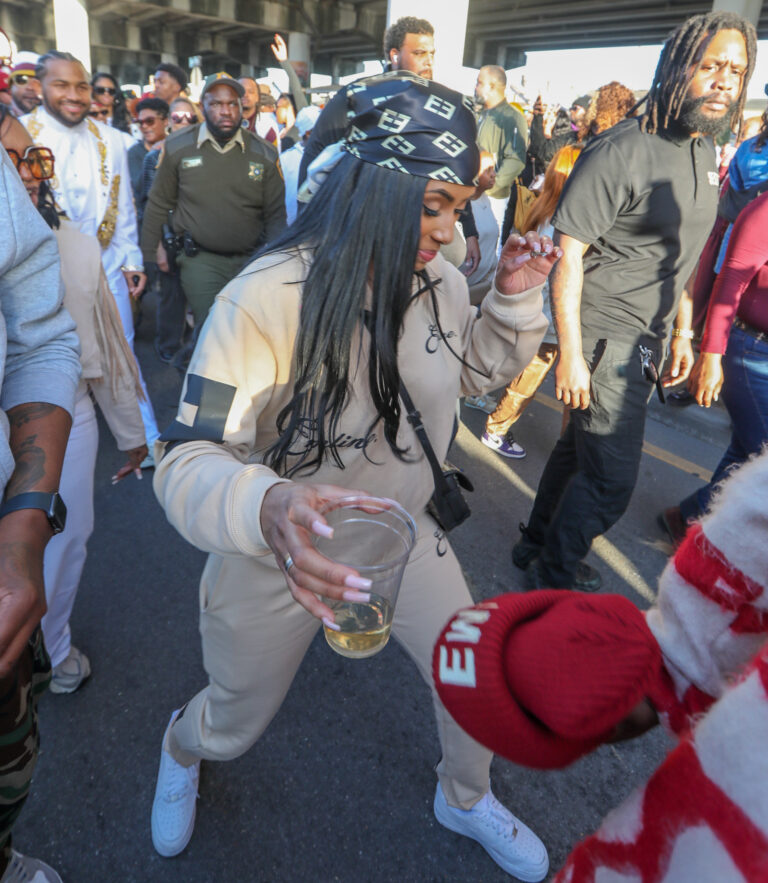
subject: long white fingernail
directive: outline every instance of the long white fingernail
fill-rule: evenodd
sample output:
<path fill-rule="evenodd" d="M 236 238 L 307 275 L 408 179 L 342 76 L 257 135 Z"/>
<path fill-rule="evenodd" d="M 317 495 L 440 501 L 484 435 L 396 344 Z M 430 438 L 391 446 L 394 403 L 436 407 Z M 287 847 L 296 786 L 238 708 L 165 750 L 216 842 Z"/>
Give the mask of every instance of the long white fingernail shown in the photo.
<path fill-rule="evenodd" d="M 311 526 L 312 530 L 316 535 L 328 538 L 332 538 L 334 532 L 332 528 L 319 520 L 313 521 Z"/>
<path fill-rule="evenodd" d="M 327 617 L 322 617 L 322 621 L 325 626 L 330 629 L 336 631 L 341 631 L 341 627 Z"/>
<path fill-rule="evenodd" d="M 348 590 L 343 593 L 343 599 L 349 602 L 358 603 L 368 603 L 370 600 L 370 593 L 352 590 Z"/>
<path fill-rule="evenodd" d="M 370 579 L 348 575 L 344 581 L 344 585 L 352 589 L 367 590 L 372 587 L 372 582 Z"/>

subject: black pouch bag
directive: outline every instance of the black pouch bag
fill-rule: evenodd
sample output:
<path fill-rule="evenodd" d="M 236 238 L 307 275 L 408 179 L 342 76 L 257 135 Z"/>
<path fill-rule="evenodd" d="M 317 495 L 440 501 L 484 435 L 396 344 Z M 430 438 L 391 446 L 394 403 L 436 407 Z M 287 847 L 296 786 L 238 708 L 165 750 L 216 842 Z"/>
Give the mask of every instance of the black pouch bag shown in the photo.
<path fill-rule="evenodd" d="M 408 421 L 412 425 L 426 456 L 433 473 L 435 489 L 426 509 L 443 531 L 447 533 L 464 522 L 472 514 L 462 492 L 462 488 L 470 492 L 474 489 L 471 480 L 457 467 L 447 462 L 440 466 L 425 430 L 420 413 L 416 409 L 401 379 L 400 388 L 400 396 L 406 407 Z"/>

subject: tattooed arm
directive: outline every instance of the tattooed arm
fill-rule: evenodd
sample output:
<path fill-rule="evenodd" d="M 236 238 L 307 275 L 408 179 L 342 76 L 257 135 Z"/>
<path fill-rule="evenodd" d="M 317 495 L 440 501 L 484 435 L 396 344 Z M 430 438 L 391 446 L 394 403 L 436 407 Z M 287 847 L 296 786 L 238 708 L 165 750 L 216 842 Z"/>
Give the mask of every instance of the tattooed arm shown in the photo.
<path fill-rule="evenodd" d="M 46 610 L 43 576 L 43 551 L 53 533 L 44 512 L 38 509 L 23 509 L 9 514 L 0 519 L 0 677 L 5 675 L 22 651 L 29 637 Z M 70 415 L 62 408 L 47 403 L 29 403 L 15 406 L 7 414 L 10 425 L 9 443 L 16 465 L 6 488 L 5 499 L 30 491 L 51 492 L 58 490 L 64 453 L 71 423 Z"/>

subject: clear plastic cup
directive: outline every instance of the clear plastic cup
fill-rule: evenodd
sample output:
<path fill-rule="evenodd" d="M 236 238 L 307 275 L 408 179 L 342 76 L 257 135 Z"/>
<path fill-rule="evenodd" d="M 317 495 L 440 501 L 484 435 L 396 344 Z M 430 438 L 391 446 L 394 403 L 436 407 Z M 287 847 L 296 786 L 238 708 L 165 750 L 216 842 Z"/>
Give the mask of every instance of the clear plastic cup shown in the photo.
<path fill-rule="evenodd" d="M 396 603 L 405 566 L 416 539 L 416 527 L 410 515 L 395 502 L 372 497 L 349 497 L 334 501 L 320 510 L 334 532 L 333 538 L 315 537 L 315 545 L 320 553 L 336 562 L 352 567 L 363 577 L 371 580 L 370 602 L 361 603 L 323 598 L 324 602 L 332 609 L 339 632 L 324 625 L 326 642 L 338 653 L 349 658 L 365 658 L 377 653 L 388 643 Z"/>

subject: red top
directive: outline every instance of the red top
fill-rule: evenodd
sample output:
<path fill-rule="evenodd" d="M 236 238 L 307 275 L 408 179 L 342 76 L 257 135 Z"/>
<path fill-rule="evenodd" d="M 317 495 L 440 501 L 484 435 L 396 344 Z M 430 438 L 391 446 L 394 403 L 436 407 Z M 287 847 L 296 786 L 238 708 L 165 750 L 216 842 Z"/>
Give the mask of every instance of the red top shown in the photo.
<path fill-rule="evenodd" d="M 701 347 L 702 352 L 724 354 L 733 320 L 737 316 L 751 326 L 761 331 L 768 332 L 768 192 L 751 202 L 741 211 L 734 224 L 723 265 L 713 287 Z"/>

